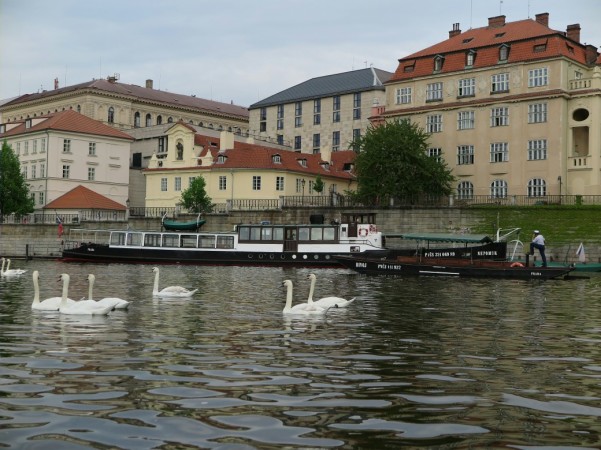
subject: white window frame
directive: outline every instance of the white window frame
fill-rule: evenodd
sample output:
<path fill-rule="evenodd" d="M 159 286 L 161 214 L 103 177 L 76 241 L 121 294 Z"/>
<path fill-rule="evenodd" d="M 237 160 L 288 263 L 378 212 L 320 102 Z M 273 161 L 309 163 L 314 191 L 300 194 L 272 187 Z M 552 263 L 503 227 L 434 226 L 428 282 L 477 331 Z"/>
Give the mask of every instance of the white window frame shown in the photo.
<path fill-rule="evenodd" d="M 528 180 L 527 191 L 527 197 L 545 197 L 547 194 L 546 187 L 546 183 L 544 179 L 536 178 Z"/>
<path fill-rule="evenodd" d="M 491 76 L 491 93 L 505 92 L 509 92 L 509 73 L 498 73 L 500 74 L 495 74 Z"/>
<path fill-rule="evenodd" d="M 443 119 L 442 114 L 435 114 L 426 116 L 426 131 L 429 133 L 437 133 L 442 132 L 443 128 Z"/>
<path fill-rule="evenodd" d="M 466 78 L 458 80 L 458 97 L 464 97 L 475 96 L 475 78 Z"/>
<path fill-rule="evenodd" d="M 491 121 L 490 126 L 492 127 L 505 126 L 509 126 L 509 107 L 492 107 L 491 110 L 490 117 Z"/>
<path fill-rule="evenodd" d="M 532 88 L 533 87 L 539 87 L 548 85 L 548 67 L 543 67 L 532 69 L 528 71 L 528 87 Z"/>
<path fill-rule="evenodd" d="M 536 103 L 534 104 L 528 104 L 528 123 L 532 124 L 535 123 L 547 123 L 547 103 Z"/>
<path fill-rule="evenodd" d="M 436 82 L 427 84 L 426 95 L 426 101 L 433 101 L 442 100 L 443 96 L 443 82 Z"/>
<path fill-rule="evenodd" d="M 276 191 L 284 191 L 284 182 L 285 178 L 282 176 L 276 176 Z"/>
<path fill-rule="evenodd" d="M 175 177 L 174 180 L 174 191 L 179 192 L 182 190 L 182 186 L 181 177 Z"/>
<path fill-rule="evenodd" d="M 260 191 L 261 189 L 261 176 L 259 175 L 254 175 L 252 178 L 252 190 L 255 191 Z"/>
<path fill-rule="evenodd" d="M 490 186 L 490 196 L 494 198 L 506 198 L 508 193 L 508 186 L 506 181 L 498 179 L 492 182 Z"/>
<path fill-rule="evenodd" d="M 474 193 L 474 189 L 473 185 L 474 184 L 469 181 L 463 181 L 458 184 L 457 189 L 457 198 L 460 199 L 473 199 Z"/>
<path fill-rule="evenodd" d="M 95 168 L 93 167 L 88 167 L 88 181 L 95 181 Z"/>
<path fill-rule="evenodd" d="M 490 163 L 507 162 L 509 159 L 509 148 L 507 142 L 496 142 L 490 144 Z"/>
<path fill-rule="evenodd" d="M 528 143 L 527 153 L 529 161 L 540 160 L 547 160 L 547 139 L 539 139 L 537 140 L 529 140 Z"/>
<path fill-rule="evenodd" d="M 168 188 L 168 180 L 166 177 L 162 177 L 160 180 L 160 184 L 161 192 L 167 192 Z"/>
<path fill-rule="evenodd" d="M 218 189 L 221 191 L 227 190 L 227 177 L 224 175 L 220 175 L 218 179 Z"/>
<path fill-rule="evenodd" d="M 457 130 L 475 129 L 475 111 L 461 111 L 457 113 Z"/>
<path fill-rule="evenodd" d="M 396 92 L 396 104 L 411 104 L 412 102 L 412 87 L 404 87 L 402 88 L 398 88 Z"/>
<path fill-rule="evenodd" d="M 457 148 L 457 165 L 469 165 L 474 164 L 474 145 L 458 145 Z"/>
<path fill-rule="evenodd" d="M 89 143 L 88 154 L 90 156 L 96 156 L 96 144 L 95 142 L 91 142 Z"/>
<path fill-rule="evenodd" d="M 71 149 L 71 140 L 69 139 L 63 139 L 63 153 L 70 153 Z"/>

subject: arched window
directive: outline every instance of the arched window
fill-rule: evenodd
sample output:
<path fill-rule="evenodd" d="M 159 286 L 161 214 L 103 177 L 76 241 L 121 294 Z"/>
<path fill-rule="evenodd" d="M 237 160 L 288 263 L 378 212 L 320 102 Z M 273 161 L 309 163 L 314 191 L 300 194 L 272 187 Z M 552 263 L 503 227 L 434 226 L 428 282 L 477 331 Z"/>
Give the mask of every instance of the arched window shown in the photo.
<path fill-rule="evenodd" d="M 544 179 L 532 179 L 528 181 L 527 192 L 527 197 L 541 197 L 546 196 L 546 183 Z"/>
<path fill-rule="evenodd" d="M 163 124 L 162 123 L 162 116 L 160 115 L 158 115 L 156 120 L 156 124 L 159 125 Z"/>
<path fill-rule="evenodd" d="M 467 181 L 462 181 L 462 182 L 458 184 L 457 191 L 457 198 L 460 199 L 472 199 L 474 194 L 473 191 L 473 185 L 471 182 Z"/>
<path fill-rule="evenodd" d="M 509 46 L 506 44 L 504 44 L 500 46 L 499 51 L 499 61 L 506 61 L 508 60 L 509 50 Z"/>
<path fill-rule="evenodd" d="M 172 123 L 173 122 L 173 118 L 171 117 L 169 117 L 167 121 L 168 123 Z"/>
<path fill-rule="evenodd" d="M 441 71 L 443 66 L 444 60 L 444 56 L 440 55 L 437 55 L 434 59 L 434 69 L 436 72 Z"/>
<path fill-rule="evenodd" d="M 477 52 L 473 50 L 469 50 L 466 55 L 466 66 L 473 66 L 475 62 L 476 53 Z"/>
<path fill-rule="evenodd" d="M 111 105 L 108 110 L 108 123 L 114 123 L 114 109 Z"/>
<path fill-rule="evenodd" d="M 507 196 L 507 182 L 503 180 L 496 180 L 491 183 L 490 188 L 490 195 L 495 198 L 506 198 Z"/>
<path fill-rule="evenodd" d="M 77 105 L 77 112 L 80 113 L 81 113 L 81 105 Z"/>
<path fill-rule="evenodd" d="M 140 127 L 140 113 L 138 112 L 136 112 L 134 116 L 134 127 Z"/>
<path fill-rule="evenodd" d="M 152 121 L 151 114 L 148 113 L 146 116 L 145 121 L 145 126 L 148 127 L 152 126 Z"/>

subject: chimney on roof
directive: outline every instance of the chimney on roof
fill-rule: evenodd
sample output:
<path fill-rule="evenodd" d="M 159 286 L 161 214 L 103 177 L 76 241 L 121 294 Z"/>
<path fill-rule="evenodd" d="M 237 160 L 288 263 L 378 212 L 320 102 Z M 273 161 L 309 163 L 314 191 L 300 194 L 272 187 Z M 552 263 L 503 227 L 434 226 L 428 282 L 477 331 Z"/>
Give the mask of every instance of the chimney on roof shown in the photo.
<path fill-rule="evenodd" d="M 54 89 L 58 89 L 59 87 L 59 80 L 60 79 L 56 78 L 54 80 Z"/>
<path fill-rule="evenodd" d="M 535 15 L 536 22 L 547 27 L 549 26 L 549 13 L 541 13 Z"/>
<path fill-rule="evenodd" d="M 234 134 L 231 132 L 224 130 L 220 132 L 220 145 L 219 152 L 222 152 L 234 148 Z"/>
<path fill-rule="evenodd" d="M 504 26 L 506 17 L 505 15 L 501 15 L 499 16 L 488 18 L 489 22 L 488 26 L 492 28 L 498 28 Z"/>
<path fill-rule="evenodd" d="M 451 38 L 457 35 L 461 34 L 461 29 L 459 28 L 460 24 L 458 23 L 454 23 L 451 31 L 449 31 L 449 38 Z"/>
<path fill-rule="evenodd" d="M 597 48 L 596 46 L 589 44 L 587 45 L 586 46 L 585 53 L 586 63 L 589 65 L 594 65 L 596 62 L 598 57 Z"/>
<path fill-rule="evenodd" d="M 146 82 L 145 87 L 149 89 L 153 89 L 153 80 L 151 79 L 147 79 Z"/>
<path fill-rule="evenodd" d="M 579 43 L 580 41 L 580 34 L 581 28 L 579 24 L 573 24 L 567 26 L 566 33 L 567 38 Z"/>

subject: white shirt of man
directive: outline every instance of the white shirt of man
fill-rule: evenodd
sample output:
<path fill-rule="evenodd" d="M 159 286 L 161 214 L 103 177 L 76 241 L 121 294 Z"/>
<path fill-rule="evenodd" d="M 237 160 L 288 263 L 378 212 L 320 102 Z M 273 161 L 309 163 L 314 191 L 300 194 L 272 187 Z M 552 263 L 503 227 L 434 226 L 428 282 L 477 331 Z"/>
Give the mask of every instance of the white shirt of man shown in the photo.
<path fill-rule="evenodd" d="M 536 244 L 544 246 L 545 244 L 545 240 L 542 234 L 537 234 L 534 238 L 532 242 Z"/>

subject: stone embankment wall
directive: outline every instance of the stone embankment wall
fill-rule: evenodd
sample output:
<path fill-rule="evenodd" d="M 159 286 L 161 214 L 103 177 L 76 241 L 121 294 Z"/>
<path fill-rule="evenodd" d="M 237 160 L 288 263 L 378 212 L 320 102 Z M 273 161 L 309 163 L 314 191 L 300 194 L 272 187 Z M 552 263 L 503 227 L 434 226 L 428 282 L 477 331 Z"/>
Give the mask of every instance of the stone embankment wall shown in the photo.
<path fill-rule="evenodd" d="M 83 222 L 77 225 L 65 224 L 63 236 L 59 237 L 57 225 L 31 224 L 16 225 L 12 224 L 0 224 L 0 256 L 15 258 L 60 258 L 63 243 L 68 239 L 73 229 L 132 229 L 148 231 L 160 231 L 160 219 L 130 218 L 129 222 Z M 415 244 L 393 237 L 399 233 L 418 232 L 479 232 L 493 236 L 495 232 L 495 225 L 486 223 L 487 215 L 477 210 L 456 208 L 434 209 L 406 209 L 376 210 L 378 229 L 388 236 L 386 246 L 393 247 L 411 246 Z M 335 209 L 306 209 L 287 209 L 283 211 L 237 212 L 225 215 L 208 215 L 202 231 L 232 231 L 235 225 L 243 223 L 259 223 L 265 221 L 276 224 L 289 223 L 309 223 L 310 215 L 323 214 L 326 222 L 340 220 L 343 210 Z M 575 262 L 577 258 L 575 252 L 580 241 L 579 242 L 548 244 L 547 253 L 551 260 Z M 601 257 L 601 239 L 585 242 L 587 260 L 591 262 L 599 262 Z M 521 234 L 521 239 L 527 247 L 530 240 L 530 232 Z M 572 233 L 578 237 L 578 229 Z"/>

